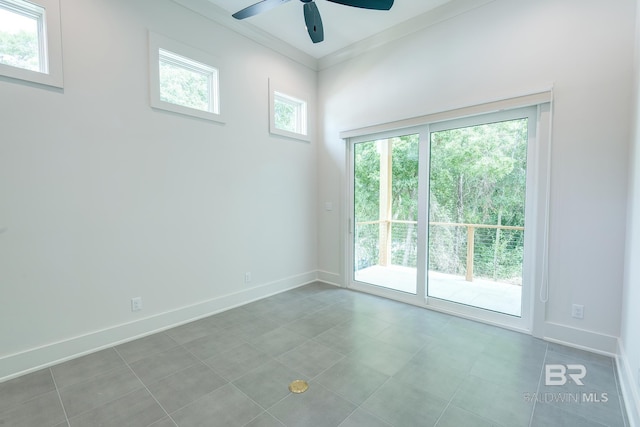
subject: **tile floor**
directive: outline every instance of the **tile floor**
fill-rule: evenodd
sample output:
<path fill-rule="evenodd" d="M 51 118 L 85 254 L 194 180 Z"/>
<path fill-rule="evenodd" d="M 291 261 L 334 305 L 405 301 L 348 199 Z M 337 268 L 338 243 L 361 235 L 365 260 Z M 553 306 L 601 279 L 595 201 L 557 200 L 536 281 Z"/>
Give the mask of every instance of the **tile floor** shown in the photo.
<path fill-rule="evenodd" d="M 363 426 L 465 426 L 627 426 L 612 359 L 537 340 L 528 336 L 364 294 L 315 283 L 229 311 L 20 377 L 0 384 L 0 426 L 58 427 L 135 426 L 171 427 L 208 426 L 340 426 L 344 427 Z M 588 369 L 582 385 L 544 385 L 544 364 L 582 364 Z M 307 379 L 311 387 L 303 394 L 290 394 L 287 384 L 294 379 Z"/>

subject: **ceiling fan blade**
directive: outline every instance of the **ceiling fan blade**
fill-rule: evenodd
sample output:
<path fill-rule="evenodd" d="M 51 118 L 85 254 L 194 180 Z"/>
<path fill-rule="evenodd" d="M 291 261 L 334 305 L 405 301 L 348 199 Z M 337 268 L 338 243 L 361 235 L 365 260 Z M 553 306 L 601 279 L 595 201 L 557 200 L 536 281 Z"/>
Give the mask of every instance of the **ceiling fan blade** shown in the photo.
<path fill-rule="evenodd" d="M 318 43 L 323 41 L 324 37 L 323 26 L 320 14 L 315 2 L 311 1 L 312 2 L 305 2 L 303 6 L 304 16 L 307 30 L 311 39 L 314 43 Z"/>
<path fill-rule="evenodd" d="M 382 10 L 390 10 L 394 3 L 394 0 L 328 0 L 328 1 L 339 4 L 349 6 L 361 8 L 365 9 Z"/>
<path fill-rule="evenodd" d="M 240 20 L 265 12 L 274 8 L 282 4 L 291 1 L 289 0 L 264 0 L 262 1 L 247 7 L 231 15 L 235 18 Z"/>

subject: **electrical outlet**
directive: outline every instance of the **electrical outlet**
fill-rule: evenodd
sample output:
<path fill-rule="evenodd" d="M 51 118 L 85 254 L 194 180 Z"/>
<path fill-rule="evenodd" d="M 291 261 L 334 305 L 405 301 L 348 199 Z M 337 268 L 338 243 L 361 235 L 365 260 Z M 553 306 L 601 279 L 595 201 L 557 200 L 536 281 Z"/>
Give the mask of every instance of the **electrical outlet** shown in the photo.
<path fill-rule="evenodd" d="M 252 279 L 251 276 L 251 272 L 245 272 L 245 283 L 250 283 Z"/>
<path fill-rule="evenodd" d="M 142 301 L 141 297 L 136 297 L 131 299 L 131 310 L 132 312 L 139 311 L 142 309 Z"/>
<path fill-rule="evenodd" d="M 583 305 L 573 304 L 572 307 L 572 317 L 578 319 L 583 319 L 584 317 L 584 307 Z"/>

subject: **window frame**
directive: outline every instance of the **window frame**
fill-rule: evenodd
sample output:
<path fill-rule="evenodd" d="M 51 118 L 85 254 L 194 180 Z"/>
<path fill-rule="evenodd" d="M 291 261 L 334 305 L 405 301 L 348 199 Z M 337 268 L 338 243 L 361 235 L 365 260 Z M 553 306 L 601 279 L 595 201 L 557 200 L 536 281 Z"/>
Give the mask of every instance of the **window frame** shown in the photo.
<path fill-rule="evenodd" d="M 344 215 L 344 224 L 348 224 L 342 234 L 344 260 L 342 274 L 349 288 L 424 307 L 528 333 L 539 338 L 544 336 L 544 312 L 548 294 L 548 240 L 551 152 L 552 139 L 553 93 L 553 89 L 439 112 L 422 116 L 339 132 L 346 145 L 346 188 L 342 202 L 348 207 Z M 535 117 L 535 121 L 530 121 L 527 160 L 527 183 L 525 208 L 526 234 L 525 263 L 523 267 L 523 282 L 529 280 L 529 290 L 523 290 L 523 304 L 520 318 L 428 297 L 426 288 L 418 285 L 418 294 L 406 296 L 401 293 L 359 284 L 353 278 L 354 253 L 352 243 L 355 224 L 353 205 L 353 166 L 354 144 L 378 138 L 385 138 L 402 133 L 421 132 L 420 153 L 427 153 L 431 132 L 439 131 L 443 127 L 462 127 L 494 120 L 498 116 L 506 116 L 530 109 L 531 117 Z M 430 194 L 426 184 L 419 187 L 419 207 L 418 218 L 428 218 L 426 204 Z M 425 284 L 428 267 L 428 255 L 424 252 L 418 255 L 419 270 L 418 283 Z M 427 220 L 418 220 L 418 248 L 426 248 Z M 419 171 L 419 182 L 427 183 L 429 175 L 429 161 L 424 161 Z"/>
<path fill-rule="evenodd" d="M 225 123 L 222 111 L 222 90 L 220 82 L 222 72 L 220 62 L 215 56 L 196 48 L 182 43 L 162 35 L 149 31 L 149 78 L 150 104 L 152 108 L 221 123 Z M 188 70 L 194 71 L 202 74 L 209 69 L 215 70 L 210 80 L 210 97 L 209 102 L 212 111 L 207 111 L 162 100 L 160 90 L 160 70 L 161 50 L 169 53 L 164 57 L 173 56 L 171 62 Z M 177 58 L 184 58 L 183 62 Z"/>
<path fill-rule="evenodd" d="M 270 134 L 306 141 L 310 141 L 309 128 L 309 97 L 296 91 L 284 86 L 269 79 L 269 130 Z M 276 100 L 294 106 L 297 112 L 296 127 L 300 132 L 291 131 L 277 127 L 275 122 Z"/>
<path fill-rule="evenodd" d="M 0 76 L 60 88 L 64 87 L 62 56 L 62 45 L 60 11 L 59 0 L 0 0 L 0 7 L 18 14 L 22 14 L 35 17 L 38 21 L 38 29 L 40 70 L 36 71 L 1 63 L 0 64 Z M 45 10 L 42 14 L 32 13 L 34 6 Z"/>

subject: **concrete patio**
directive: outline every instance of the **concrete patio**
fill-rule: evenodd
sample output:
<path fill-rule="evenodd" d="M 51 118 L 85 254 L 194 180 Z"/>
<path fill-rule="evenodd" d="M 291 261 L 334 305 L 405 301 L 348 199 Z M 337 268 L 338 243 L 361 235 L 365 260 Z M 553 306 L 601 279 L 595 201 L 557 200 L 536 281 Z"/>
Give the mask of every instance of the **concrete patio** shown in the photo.
<path fill-rule="evenodd" d="M 521 300 L 522 286 L 480 278 L 474 278 L 473 282 L 466 281 L 464 276 L 459 276 L 429 271 L 428 276 L 428 296 L 516 316 L 521 316 Z M 355 272 L 355 280 L 404 292 L 416 294 L 417 269 L 413 268 L 398 266 L 371 266 Z"/>

